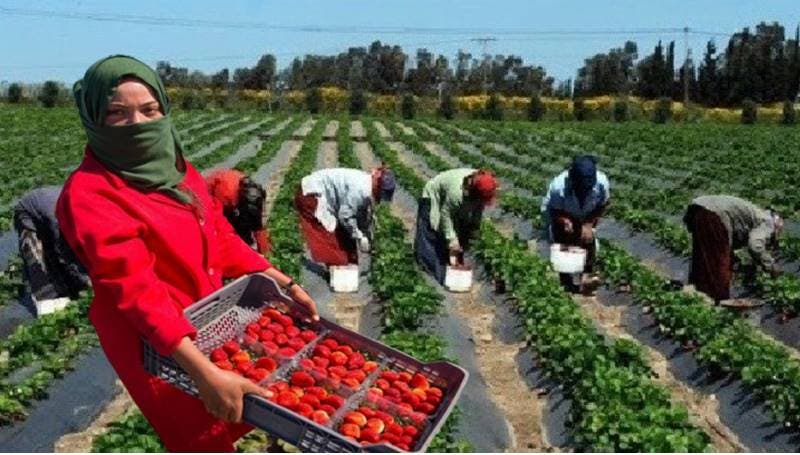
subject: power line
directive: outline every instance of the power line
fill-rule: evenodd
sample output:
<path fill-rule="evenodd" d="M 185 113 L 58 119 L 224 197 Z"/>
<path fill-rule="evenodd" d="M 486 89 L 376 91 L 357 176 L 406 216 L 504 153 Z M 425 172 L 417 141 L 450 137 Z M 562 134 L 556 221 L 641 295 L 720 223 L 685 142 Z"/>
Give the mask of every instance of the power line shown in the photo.
<path fill-rule="evenodd" d="M 229 21 L 189 18 L 167 17 L 111 13 L 76 12 L 0 7 L 0 12 L 11 16 L 103 22 L 124 23 L 157 26 L 180 27 L 269 30 L 292 32 L 337 34 L 380 34 L 403 35 L 488 35 L 554 37 L 573 36 L 598 36 L 653 35 L 683 32 L 682 28 L 593 29 L 562 29 L 544 30 L 449 27 L 368 26 L 288 25 L 249 21 Z M 718 32 L 703 32 L 699 31 L 695 33 L 726 35 Z"/>

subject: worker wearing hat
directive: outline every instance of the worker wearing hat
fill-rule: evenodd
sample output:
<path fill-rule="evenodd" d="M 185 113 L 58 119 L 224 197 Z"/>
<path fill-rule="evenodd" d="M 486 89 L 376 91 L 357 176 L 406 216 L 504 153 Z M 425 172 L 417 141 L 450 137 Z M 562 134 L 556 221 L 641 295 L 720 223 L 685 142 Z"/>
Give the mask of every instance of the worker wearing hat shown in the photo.
<path fill-rule="evenodd" d="M 597 285 L 598 278 L 591 276 L 597 249 L 595 234 L 595 228 L 608 207 L 610 198 L 610 185 L 607 176 L 597 169 L 597 160 L 595 156 L 585 155 L 574 158 L 569 168 L 561 173 L 552 180 L 541 205 L 541 209 L 550 242 L 570 246 L 578 246 L 587 250 L 587 258 L 582 283 L 585 290 L 590 290 Z M 572 276 L 568 274 L 561 274 L 561 281 L 568 288 L 573 289 Z"/>
<path fill-rule="evenodd" d="M 498 183 L 491 171 L 462 168 L 445 171 L 436 176 L 425 185 L 418 209 L 415 244 L 415 254 L 419 263 L 429 270 L 440 283 L 444 282 L 447 264 L 452 262 L 452 258 L 463 258 L 463 252 L 468 248 L 470 239 L 475 231 L 479 228 L 484 208 L 494 201 L 498 187 Z"/>
<path fill-rule="evenodd" d="M 358 263 L 358 252 L 367 253 L 371 250 L 372 213 L 375 205 L 382 201 L 391 201 L 395 188 L 395 180 L 393 171 L 383 165 L 369 172 L 353 169 L 340 168 L 322 169 L 303 178 L 295 196 L 294 202 L 300 219 L 300 223 L 313 261 L 328 266 L 339 266 Z"/>

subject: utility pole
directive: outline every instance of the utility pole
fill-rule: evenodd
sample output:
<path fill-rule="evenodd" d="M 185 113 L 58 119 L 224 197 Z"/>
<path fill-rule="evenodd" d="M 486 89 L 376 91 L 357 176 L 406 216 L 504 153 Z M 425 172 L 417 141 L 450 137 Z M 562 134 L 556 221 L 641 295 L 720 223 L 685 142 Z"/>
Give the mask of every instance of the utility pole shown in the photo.
<path fill-rule="evenodd" d="M 684 27 L 683 31 L 684 33 L 684 43 L 685 59 L 683 67 L 684 91 L 684 97 L 683 101 L 684 105 L 684 108 L 688 108 L 689 100 L 689 90 L 690 86 L 689 81 L 689 64 L 691 55 L 691 51 L 689 47 L 689 27 Z"/>
<path fill-rule="evenodd" d="M 497 38 L 488 36 L 483 37 L 473 38 L 472 37 L 471 41 L 479 43 L 481 47 L 482 53 L 482 57 L 488 56 L 488 49 L 489 43 L 497 41 Z M 486 95 L 486 90 L 487 84 L 486 79 L 487 77 L 486 70 L 482 71 L 483 75 L 483 91 Z"/>

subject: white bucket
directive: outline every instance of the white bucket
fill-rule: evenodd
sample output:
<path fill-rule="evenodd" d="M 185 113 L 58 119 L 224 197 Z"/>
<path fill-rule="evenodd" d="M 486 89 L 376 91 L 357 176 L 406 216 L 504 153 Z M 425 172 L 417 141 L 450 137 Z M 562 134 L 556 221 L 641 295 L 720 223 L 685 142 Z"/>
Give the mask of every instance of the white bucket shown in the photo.
<path fill-rule="evenodd" d="M 554 270 L 559 273 L 566 273 L 571 274 L 583 272 L 585 267 L 587 253 L 585 249 L 573 246 L 567 246 L 555 243 L 551 245 L 550 252 L 550 259 Z"/>
<path fill-rule="evenodd" d="M 444 284 L 446 289 L 451 292 L 461 293 L 470 291 L 472 286 L 472 269 L 447 266 L 446 269 L 445 282 Z"/>
<path fill-rule="evenodd" d="M 37 317 L 56 312 L 64 309 L 70 303 L 70 299 L 67 297 L 60 298 L 40 300 L 32 299 L 36 309 L 36 313 Z"/>
<path fill-rule="evenodd" d="M 334 292 L 343 293 L 352 293 L 358 291 L 359 279 L 359 269 L 358 265 L 348 265 L 344 266 L 330 266 L 330 286 Z"/>

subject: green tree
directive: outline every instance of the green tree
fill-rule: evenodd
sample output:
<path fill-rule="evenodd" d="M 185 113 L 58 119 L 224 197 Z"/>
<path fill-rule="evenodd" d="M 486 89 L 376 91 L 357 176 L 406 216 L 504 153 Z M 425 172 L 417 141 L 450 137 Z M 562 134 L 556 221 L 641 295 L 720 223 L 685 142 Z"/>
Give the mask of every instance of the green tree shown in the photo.
<path fill-rule="evenodd" d="M 51 108 L 57 105 L 60 99 L 61 92 L 61 88 L 60 84 L 54 81 L 46 81 L 43 86 L 41 92 L 39 96 L 39 100 L 45 108 Z"/>
<path fill-rule="evenodd" d="M 588 110 L 585 104 L 584 100 L 579 98 L 574 100 L 573 105 L 573 115 L 575 120 L 580 121 L 584 121 L 588 120 L 589 114 Z"/>
<path fill-rule="evenodd" d="M 658 99 L 656 104 L 653 116 L 653 122 L 659 124 L 664 124 L 668 122 L 672 117 L 672 102 L 671 98 L 667 97 L 662 97 Z"/>
<path fill-rule="evenodd" d="M 442 100 L 439 107 L 439 115 L 448 120 L 452 120 L 455 116 L 456 111 L 456 107 L 454 98 L 451 92 L 448 91 L 442 94 Z"/>
<path fill-rule="evenodd" d="M 757 122 L 758 112 L 758 106 L 753 100 L 749 99 L 745 99 L 742 104 L 741 123 L 744 124 L 754 124 Z"/>
<path fill-rule="evenodd" d="M 619 99 L 614 101 L 613 108 L 613 118 L 615 122 L 624 122 L 628 120 L 629 112 L 629 105 L 627 101 L 623 99 Z"/>
<path fill-rule="evenodd" d="M 496 92 L 492 93 L 486 103 L 484 111 L 484 117 L 489 120 L 502 121 L 504 117 L 504 112 L 502 104 L 499 96 Z"/>
<path fill-rule="evenodd" d="M 415 117 L 416 106 L 416 102 L 413 93 L 406 93 L 402 96 L 401 103 L 401 114 L 403 119 L 409 120 Z"/>
<path fill-rule="evenodd" d="M 541 98 L 538 92 L 534 92 L 531 97 L 529 103 L 527 111 L 527 116 L 529 120 L 534 122 L 538 121 L 542 119 L 546 113 L 546 107 Z"/>
<path fill-rule="evenodd" d="M 349 104 L 349 113 L 352 115 L 359 115 L 365 112 L 367 107 L 367 101 L 366 96 L 363 90 L 359 89 L 355 89 L 350 93 Z"/>
<path fill-rule="evenodd" d="M 22 88 L 21 84 L 17 83 L 11 83 L 8 89 L 7 97 L 8 103 L 20 103 L 22 99 Z"/>
<path fill-rule="evenodd" d="M 317 87 L 312 87 L 306 91 L 306 102 L 307 108 L 311 114 L 317 114 L 320 112 L 322 105 L 322 99 L 321 90 Z"/>
<path fill-rule="evenodd" d="M 794 104 L 791 100 L 786 100 L 783 104 L 783 112 L 782 119 L 781 123 L 785 125 L 794 125 L 796 122 L 797 113 L 795 109 Z"/>

